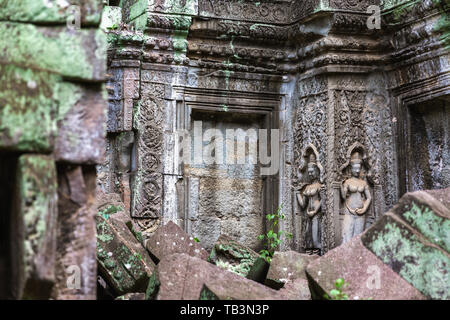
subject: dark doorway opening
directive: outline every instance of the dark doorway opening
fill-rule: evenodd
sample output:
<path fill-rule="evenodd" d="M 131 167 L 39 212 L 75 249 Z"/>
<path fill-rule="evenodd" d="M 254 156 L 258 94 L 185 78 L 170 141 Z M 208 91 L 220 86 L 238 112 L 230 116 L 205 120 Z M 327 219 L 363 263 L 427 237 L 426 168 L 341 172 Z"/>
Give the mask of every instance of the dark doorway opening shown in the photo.
<path fill-rule="evenodd" d="M 11 286 L 11 248 L 10 244 L 11 240 L 11 231 L 10 231 L 13 206 L 13 200 L 15 188 L 17 157 L 7 154 L 0 153 L 0 299 L 12 299 Z"/>

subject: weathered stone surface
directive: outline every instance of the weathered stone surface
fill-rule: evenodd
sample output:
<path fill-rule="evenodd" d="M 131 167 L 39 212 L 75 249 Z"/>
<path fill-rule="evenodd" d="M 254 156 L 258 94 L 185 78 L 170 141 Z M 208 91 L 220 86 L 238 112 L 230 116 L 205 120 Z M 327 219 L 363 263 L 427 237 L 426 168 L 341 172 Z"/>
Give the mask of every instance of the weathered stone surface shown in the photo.
<path fill-rule="evenodd" d="M 253 265 L 260 255 L 248 247 L 235 241 L 231 238 L 225 235 L 221 235 L 214 246 L 209 257 L 209 261 L 215 264 L 219 267 L 245 277 L 248 275 Z"/>
<path fill-rule="evenodd" d="M 251 300 L 282 300 L 288 298 L 277 291 L 267 287 L 258 283 L 222 269 L 201 259 L 183 254 L 174 254 L 163 258 L 157 266 L 156 277 L 151 284 L 153 292 L 157 291 L 157 300 L 196 300 L 200 299 L 202 290 L 205 285 L 220 299 Z M 147 296 L 151 296 L 152 292 L 147 292 Z M 154 282 L 160 285 L 154 287 Z"/>
<path fill-rule="evenodd" d="M 405 300 L 426 299 L 422 294 L 391 269 L 366 248 L 361 241 L 361 236 L 357 236 L 348 242 L 330 251 L 323 256 L 309 263 L 306 270 L 312 297 L 314 299 L 323 299 L 325 293 L 330 296 L 330 291 L 335 289 L 335 281 L 342 277 L 349 286 L 342 290 L 347 294 L 350 300 L 357 299 L 392 300 Z"/>
<path fill-rule="evenodd" d="M 95 166 L 74 166 L 58 164 L 58 242 L 57 246 L 56 283 L 52 291 L 52 298 L 58 300 L 93 300 L 97 298 L 96 291 L 97 266 L 96 259 L 96 226 L 94 218 L 97 213 L 95 203 L 96 175 Z"/>
<path fill-rule="evenodd" d="M 156 261 L 160 261 L 165 257 L 175 253 L 184 253 L 204 260 L 208 260 L 208 252 L 198 243 L 178 226 L 174 222 L 170 221 L 165 225 L 159 228 L 150 238 L 146 240 L 146 247 Z"/>
<path fill-rule="evenodd" d="M 18 21 L 23 22 L 55 24 L 66 24 L 68 20 L 70 24 L 73 19 L 73 8 L 71 11 L 71 6 L 77 6 L 79 9 L 81 26 L 87 25 L 92 26 L 98 25 L 100 21 L 103 4 L 101 0 L 69 0 L 65 1 L 47 0 L 31 0 L 9 1 L 4 0 L 1 4 L 0 9 L 0 20 Z"/>
<path fill-rule="evenodd" d="M 93 164 L 102 163 L 104 158 L 106 127 L 106 112 L 107 104 L 103 94 L 104 90 L 101 85 L 84 86 L 65 83 L 66 90 L 71 93 L 71 100 L 62 102 L 65 103 L 59 111 L 58 134 L 56 138 L 54 155 L 55 160 L 72 163 Z M 74 103 L 68 106 L 69 101 Z"/>
<path fill-rule="evenodd" d="M 11 242 L 11 250 L 14 254 L 12 260 L 12 285 L 13 297 L 17 299 L 46 299 L 49 295 L 55 280 L 55 269 L 57 226 L 57 186 L 55 165 L 51 157 L 42 155 L 24 155 L 19 158 L 18 162 L 16 192 L 14 199 L 14 208 L 12 217 Z"/>
<path fill-rule="evenodd" d="M 310 262 L 320 257 L 316 255 L 310 255 L 298 253 L 294 251 L 287 251 L 285 252 L 275 252 L 271 262 L 267 277 L 265 284 L 273 288 L 278 289 L 282 287 L 286 283 L 291 282 L 296 279 L 302 279 L 306 280 L 305 269 Z"/>
<path fill-rule="evenodd" d="M 297 278 L 299 279 L 295 279 L 288 282 L 279 290 L 280 294 L 282 294 L 286 296 L 288 300 L 311 300 L 311 295 L 309 287 L 309 284 L 307 280 L 302 278 Z"/>
<path fill-rule="evenodd" d="M 52 150 L 54 142 L 55 128 L 55 118 L 58 108 L 57 92 L 59 77 L 44 71 L 34 71 L 13 66 L 0 64 L 0 148 L 15 151 L 40 152 L 48 152 Z"/>
<path fill-rule="evenodd" d="M 113 205 L 110 205 L 99 211 L 96 216 L 97 228 L 97 259 L 100 273 L 108 283 L 115 290 L 118 295 L 122 295 L 131 292 L 144 292 L 147 287 L 149 279 L 153 272 L 155 266 L 144 248 L 120 218 L 115 219 L 114 216 L 124 209 Z"/>
<path fill-rule="evenodd" d="M 127 293 L 127 294 L 118 297 L 114 300 L 145 300 L 145 293 Z"/>
<path fill-rule="evenodd" d="M 385 214 L 378 222 L 363 235 L 362 241 L 366 247 L 395 272 L 427 297 L 433 299 L 450 299 L 450 281 L 449 277 L 450 263 L 450 211 L 439 201 L 426 192 L 420 191 L 406 194 L 393 209 Z M 445 191 L 450 193 L 450 188 Z"/>
<path fill-rule="evenodd" d="M 101 81 L 105 80 L 106 68 L 106 36 L 102 31 L 94 29 L 71 31 L 65 27 L 45 27 L 28 24 L 9 22 L 0 22 L 0 64 L 12 64 L 25 67 L 53 72 L 72 79 L 92 81 Z M 15 38 L 14 45 L 8 40 Z"/>
<path fill-rule="evenodd" d="M 103 11 L 102 16 L 102 18 L 100 26 L 101 29 L 106 32 L 120 28 L 120 26 L 122 22 L 122 10 L 120 7 L 114 6 L 106 6 Z"/>

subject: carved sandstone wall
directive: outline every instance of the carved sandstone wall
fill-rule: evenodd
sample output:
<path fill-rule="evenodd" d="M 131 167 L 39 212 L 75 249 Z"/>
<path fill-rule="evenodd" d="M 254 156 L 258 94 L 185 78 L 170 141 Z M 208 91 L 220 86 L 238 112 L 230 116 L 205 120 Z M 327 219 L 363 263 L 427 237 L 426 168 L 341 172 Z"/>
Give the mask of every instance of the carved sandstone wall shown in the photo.
<path fill-rule="evenodd" d="M 325 252 L 341 243 L 346 204 L 340 191 L 343 181 L 351 177 L 351 160 L 356 150 L 362 156 L 359 178 L 366 181 L 372 201 L 364 214 L 366 228 L 395 203 L 405 191 L 418 188 L 448 187 L 448 167 L 447 158 L 449 73 L 448 54 L 448 1 L 387 1 L 381 9 L 381 29 L 370 29 L 367 23 L 371 16 L 366 9 L 371 5 L 379 5 L 381 1 L 321 0 L 293 1 L 147 0 L 135 1 L 121 1 L 122 23 L 110 33 L 112 39 L 108 55 L 109 79 L 108 157 L 101 169 L 100 185 L 104 191 L 120 193 L 132 216 L 145 232 L 151 233 L 162 222 L 173 220 L 193 235 L 212 243 L 222 232 L 237 237 L 246 244 L 257 246 L 237 231 L 244 230 L 247 235 L 264 231 L 264 216 L 282 205 L 287 218 L 280 227 L 295 236 L 282 247 L 304 251 L 307 222 L 305 211 L 298 206 L 296 196 L 308 182 L 304 163 L 309 150 L 316 150 L 324 187 L 320 192 L 321 206 L 318 217 L 320 230 L 320 251 Z M 230 204 L 221 213 L 235 210 L 228 195 L 241 192 L 243 202 L 252 198 L 253 189 L 238 192 L 238 185 L 227 189 L 226 181 L 240 179 L 224 167 L 222 186 L 204 183 L 216 173 L 197 174 L 187 167 L 178 165 L 180 142 L 176 132 L 193 130 L 194 120 L 209 114 L 237 119 L 243 114 L 261 117 L 264 129 L 279 129 L 279 170 L 276 174 L 264 177 L 260 194 L 259 224 L 250 221 L 248 212 L 229 229 L 232 218 L 215 213 L 214 208 L 225 201 Z M 412 112 L 426 101 L 441 108 L 436 112 L 444 117 L 428 115 L 418 117 Z M 417 183 L 422 172 L 429 172 L 428 185 Z M 419 120 L 424 128 L 417 133 L 410 125 Z M 201 197 L 202 186 L 209 195 L 206 208 Z M 425 159 L 417 170 L 410 170 L 420 157 Z M 436 121 L 440 122 L 438 132 L 428 133 Z M 436 181 L 432 174 L 438 171 L 445 175 Z M 416 142 L 423 146 L 421 153 L 415 149 Z M 352 195 L 361 197 L 362 191 L 355 190 Z M 201 223 L 206 232 L 195 228 Z"/>

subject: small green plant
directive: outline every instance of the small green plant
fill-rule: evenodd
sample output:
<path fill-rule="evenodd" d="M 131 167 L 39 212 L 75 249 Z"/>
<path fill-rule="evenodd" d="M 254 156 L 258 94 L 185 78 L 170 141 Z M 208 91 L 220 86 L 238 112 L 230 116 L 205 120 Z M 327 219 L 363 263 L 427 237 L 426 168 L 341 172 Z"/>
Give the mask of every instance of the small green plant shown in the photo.
<path fill-rule="evenodd" d="M 193 240 L 198 243 L 200 242 L 200 241 L 196 236 Z"/>
<path fill-rule="evenodd" d="M 106 28 L 109 30 L 115 30 L 119 29 L 119 25 L 118 24 L 114 24 L 111 26 Z"/>
<path fill-rule="evenodd" d="M 343 278 L 340 278 L 335 281 L 335 289 L 330 290 L 330 295 L 326 294 L 324 294 L 324 298 L 328 300 L 349 300 L 348 296 L 347 294 L 343 292 L 343 289 L 349 285 L 347 284 Z"/>
<path fill-rule="evenodd" d="M 110 215 L 114 214 L 124 209 L 120 206 L 109 205 L 109 206 L 102 210 L 98 212 L 98 215 L 102 216 L 103 218 L 107 220 L 108 219 Z"/>
<path fill-rule="evenodd" d="M 277 212 L 274 214 L 267 214 L 266 217 L 267 221 L 271 223 L 271 226 L 267 233 L 258 236 L 258 240 L 265 241 L 265 249 L 260 251 L 260 256 L 264 258 L 268 262 L 270 263 L 276 248 L 283 242 L 282 238 L 285 232 L 281 231 L 275 231 L 277 226 L 279 225 L 280 221 L 285 219 L 285 215 L 282 212 L 282 206 L 277 209 Z M 291 233 L 287 233 L 285 237 L 289 239 L 293 237 Z"/>

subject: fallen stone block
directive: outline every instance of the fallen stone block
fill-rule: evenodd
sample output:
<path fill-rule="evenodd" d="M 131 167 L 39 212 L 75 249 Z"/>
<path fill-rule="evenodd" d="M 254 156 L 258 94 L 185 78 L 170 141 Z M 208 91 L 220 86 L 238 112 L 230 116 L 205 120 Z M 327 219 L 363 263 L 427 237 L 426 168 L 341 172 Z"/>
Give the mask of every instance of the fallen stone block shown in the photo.
<path fill-rule="evenodd" d="M 58 133 L 55 143 L 54 157 L 56 161 L 78 164 L 98 164 L 103 162 L 105 154 L 106 144 L 105 138 L 106 134 L 106 126 L 105 128 L 107 103 L 103 94 L 103 86 L 99 84 L 82 85 L 64 82 L 60 84 L 61 92 L 65 93 L 66 97 L 61 97 L 61 101 L 59 110 Z"/>
<path fill-rule="evenodd" d="M 271 262 L 267 277 L 265 284 L 275 289 L 279 289 L 283 287 L 285 283 L 291 282 L 296 279 L 302 279 L 306 280 L 305 267 L 312 261 L 320 257 L 317 255 L 309 255 L 300 253 L 293 251 L 288 251 L 284 252 L 275 252 Z"/>
<path fill-rule="evenodd" d="M 167 256 L 177 253 L 184 253 L 204 260 L 208 260 L 208 254 L 206 250 L 183 230 L 173 222 L 169 221 L 166 225 L 159 227 L 155 233 L 150 238 L 146 240 L 146 247 L 155 261 L 158 262 Z"/>
<path fill-rule="evenodd" d="M 61 300 L 93 300 L 97 299 L 96 284 L 97 273 L 96 252 L 96 224 L 94 219 L 96 212 L 95 202 L 96 176 L 95 166 L 78 166 L 58 164 L 58 235 L 56 271 L 56 283 L 52 290 L 52 299 Z M 78 274 L 82 277 L 77 279 Z"/>
<path fill-rule="evenodd" d="M 251 300 L 287 300 L 289 297 L 277 291 L 251 280 L 245 278 L 236 274 L 225 270 L 196 257 L 192 257 L 186 254 L 175 254 L 164 257 L 157 266 L 155 277 L 150 283 L 151 290 L 147 290 L 147 296 L 154 296 L 158 300 L 197 300 L 206 296 L 202 292 L 204 285 L 220 299 Z"/>
<path fill-rule="evenodd" d="M 100 273 L 108 284 L 115 290 L 118 295 L 133 292 L 145 292 L 150 277 L 154 271 L 155 265 L 146 251 L 126 225 L 121 218 L 113 218 L 113 216 L 124 209 L 113 205 L 109 205 L 98 212 L 96 216 L 97 228 L 97 259 Z"/>
<path fill-rule="evenodd" d="M 261 256 L 250 248 L 240 243 L 225 235 L 221 235 L 215 244 L 210 254 L 209 261 L 221 268 L 245 277 L 247 277 L 255 261 Z"/>
<path fill-rule="evenodd" d="M 364 246 L 359 235 L 348 242 L 328 252 L 323 256 L 309 263 L 306 269 L 306 274 L 308 278 L 312 299 L 324 299 L 325 294 L 331 297 L 330 291 L 335 289 L 335 284 L 336 280 L 342 278 L 348 285 L 343 290 L 350 300 L 359 299 L 388 300 L 407 300 L 426 299 L 421 293 L 391 269 Z"/>
<path fill-rule="evenodd" d="M 417 192 L 409 193 L 402 197 L 397 205 L 388 212 L 372 227 L 365 232 L 362 237 L 362 244 L 397 274 L 427 297 L 433 299 L 450 299 L 450 215 L 450 211 L 443 203 L 432 196 L 439 193 Z M 450 198 L 450 189 L 445 189 L 446 198 Z"/>

